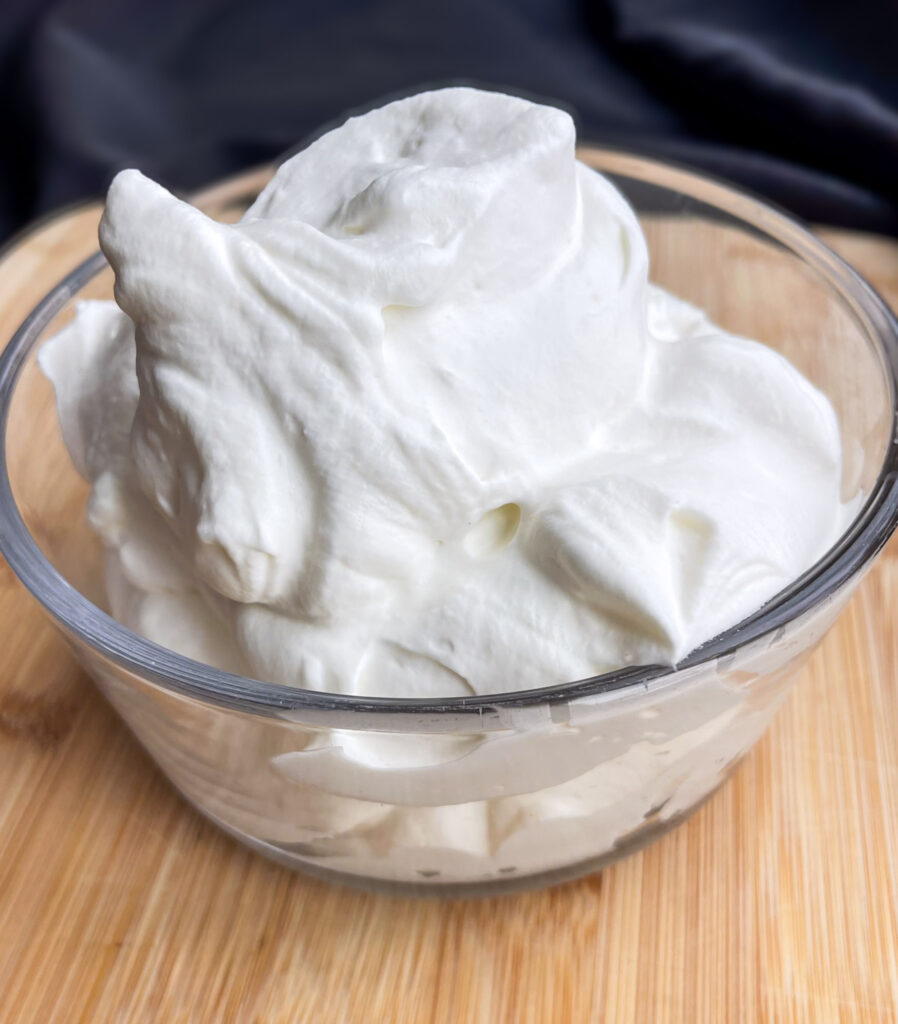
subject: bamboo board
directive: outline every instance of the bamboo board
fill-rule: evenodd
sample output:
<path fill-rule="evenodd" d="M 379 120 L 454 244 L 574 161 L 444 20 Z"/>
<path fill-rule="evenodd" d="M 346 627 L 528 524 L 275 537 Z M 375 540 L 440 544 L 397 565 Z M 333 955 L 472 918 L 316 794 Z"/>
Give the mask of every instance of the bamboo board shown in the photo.
<path fill-rule="evenodd" d="M 654 845 L 597 875 L 547 891 L 476 901 L 415 901 L 363 894 L 304 879 L 251 854 L 207 824 L 178 797 L 109 709 L 5 566 L 0 565 L 0 1022 L 239 1022 L 447 1024 L 451 1022 L 757 1022 L 891 1021 L 898 1018 L 898 638 L 898 543 L 892 543 L 815 656 L 770 731 L 724 788 L 683 826 Z M 95 247 L 97 207 L 53 217 L 19 239 L 0 262 L 0 337 L 5 338 L 48 287 Z M 825 237 L 898 305 L 898 245 L 868 237 L 832 231 Z"/>

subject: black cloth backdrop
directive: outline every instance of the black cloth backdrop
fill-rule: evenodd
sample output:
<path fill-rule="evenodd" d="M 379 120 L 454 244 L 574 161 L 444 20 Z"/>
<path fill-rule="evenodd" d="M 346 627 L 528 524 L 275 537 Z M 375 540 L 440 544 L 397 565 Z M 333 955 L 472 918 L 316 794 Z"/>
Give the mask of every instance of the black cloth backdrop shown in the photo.
<path fill-rule="evenodd" d="M 283 0 L 0 0 L 0 240 L 39 213 L 101 193 L 115 169 L 134 165 L 171 187 L 186 190 L 281 153 L 355 107 L 430 84 L 462 81 L 521 92 L 566 106 L 577 118 L 581 138 L 645 151 L 707 169 L 765 194 L 806 219 L 898 234 L 898 0 L 444 0 Z"/>

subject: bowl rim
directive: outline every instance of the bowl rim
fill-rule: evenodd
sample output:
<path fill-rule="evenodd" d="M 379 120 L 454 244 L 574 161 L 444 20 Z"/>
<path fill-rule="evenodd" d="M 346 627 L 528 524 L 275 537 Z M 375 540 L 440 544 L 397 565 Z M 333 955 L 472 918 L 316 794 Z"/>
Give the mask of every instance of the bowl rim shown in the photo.
<path fill-rule="evenodd" d="M 7 463 L 8 418 L 15 387 L 29 354 L 53 318 L 82 287 L 108 265 L 101 251 L 94 253 L 58 282 L 30 312 L 0 353 L 0 552 L 18 578 L 70 641 L 79 642 L 125 671 L 183 697 L 252 714 L 283 717 L 337 727 L 360 728 L 359 713 L 365 715 L 364 727 L 384 731 L 448 732 L 461 729 L 485 731 L 507 727 L 507 713 L 517 709 L 559 705 L 583 698 L 622 699 L 681 680 L 691 670 L 734 655 L 738 649 L 772 634 L 774 643 L 791 623 L 831 597 L 869 565 L 898 524 L 898 320 L 870 284 L 811 231 L 775 205 L 721 179 L 678 164 L 612 148 L 578 146 L 578 156 L 599 172 L 676 192 L 739 222 L 742 228 L 773 240 L 811 266 L 845 305 L 866 337 L 874 341 L 890 393 L 892 431 L 880 471 L 866 502 L 837 542 L 809 569 L 750 616 L 692 652 L 675 666 L 634 666 L 583 679 L 524 690 L 443 699 L 370 697 L 317 691 L 261 681 L 223 671 L 171 651 L 135 633 L 101 610 L 69 583 L 44 556 L 23 522 L 12 492 Z M 197 193 L 193 201 L 225 194 L 228 187 L 255 186 L 260 179 L 259 168 Z"/>

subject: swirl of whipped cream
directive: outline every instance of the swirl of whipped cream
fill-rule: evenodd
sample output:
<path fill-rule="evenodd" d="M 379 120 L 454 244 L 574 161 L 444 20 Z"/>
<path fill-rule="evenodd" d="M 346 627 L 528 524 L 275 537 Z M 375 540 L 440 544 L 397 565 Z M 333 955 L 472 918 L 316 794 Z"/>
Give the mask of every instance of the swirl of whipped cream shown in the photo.
<path fill-rule="evenodd" d="M 496 93 L 452 88 L 414 96 L 350 120 L 286 162 L 238 224 L 218 224 L 133 170 L 118 174 L 109 191 L 100 242 L 115 272 L 116 303 L 81 303 L 71 324 L 42 348 L 39 361 L 55 386 L 62 432 L 75 465 L 91 484 L 88 517 L 106 545 L 108 601 L 116 618 L 152 640 L 217 667 L 288 685 L 369 696 L 440 697 L 529 689 L 638 663 L 670 663 L 751 613 L 812 564 L 839 535 L 851 511 L 840 502 L 841 436 L 829 402 L 783 358 L 761 344 L 729 335 L 692 307 L 650 284 L 646 243 L 633 212 L 608 180 L 576 161 L 574 123 L 559 110 Z M 423 872 L 477 879 L 511 861 L 526 872 L 597 855 L 658 811 L 675 816 L 716 785 L 723 765 L 753 742 L 770 713 L 744 706 L 740 695 L 712 680 L 649 707 L 624 703 L 584 723 L 517 722 L 494 736 L 421 736 L 295 728 L 289 749 L 259 753 L 228 720 L 206 754 L 221 771 L 194 772 L 182 747 L 156 739 L 155 754 L 196 802 L 240 830 L 275 841 L 308 843 L 345 870 L 413 878 Z M 251 791 L 257 799 L 231 800 L 234 771 Z M 135 695 L 118 695 L 126 717 Z"/>
<path fill-rule="evenodd" d="M 238 224 L 218 224 L 132 169 L 117 175 L 109 191 L 100 242 L 115 272 L 117 304 L 83 303 L 73 323 L 44 348 L 40 361 L 56 386 L 63 433 L 76 464 L 92 483 L 89 513 L 108 550 L 108 593 L 114 615 L 151 639 L 217 666 L 295 686 L 368 695 L 444 696 L 526 689 L 638 663 L 671 662 L 746 616 L 807 568 L 833 542 L 844 524 L 839 430 L 829 402 L 776 352 L 719 330 L 698 311 L 649 284 L 647 247 L 633 211 L 608 181 L 576 160 L 574 122 L 560 110 L 504 95 L 459 87 L 416 95 L 347 121 L 286 162 Z M 351 757 L 396 763 L 396 755 L 368 737 Z"/>

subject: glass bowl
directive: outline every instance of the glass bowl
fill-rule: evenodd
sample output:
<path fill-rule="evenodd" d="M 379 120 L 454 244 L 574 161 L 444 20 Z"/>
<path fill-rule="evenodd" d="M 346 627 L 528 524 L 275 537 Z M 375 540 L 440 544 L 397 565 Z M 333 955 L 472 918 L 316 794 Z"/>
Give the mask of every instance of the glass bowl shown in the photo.
<path fill-rule="evenodd" d="M 843 498 L 858 500 L 859 514 L 838 543 L 810 570 L 746 621 L 702 646 L 676 667 L 641 667 L 519 693 L 510 677 L 506 694 L 442 700 L 366 698 L 316 692 L 230 675 L 162 648 L 122 627 L 103 611 L 102 550 L 83 519 L 87 486 L 73 470 L 59 435 L 51 390 L 35 363 L 36 348 L 68 320 L 76 298 L 111 298 L 112 274 L 99 252 L 76 268 L 37 305 L 0 355 L 0 552 L 65 636 L 88 672 L 171 781 L 197 809 L 244 844 L 309 874 L 366 887 L 463 894 L 540 886 L 593 871 L 675 826 L 713 791 L 763 732 L 802 663 L 831 624 L 897 523 L 898 498 L 895 432 L 898 325 L 880 299 L 857 274 L 794 220 L 739 191 L 683 169 L 618 152 L 585 148 L 580 158 L 611 177 L 637 210 L 649 241 L 653 280 L 706 310 L 721 326 L 779 349 L 830 397 L 840 420 L 845 458 Z M 211 216 L 232 221 L 246 208 L 272 171 L 262 170 L 224 183 L 193 198 Z M 361 735 L 384 752 L 377 767 L 353 759 L 353 741 Z"/>

